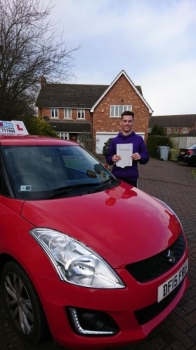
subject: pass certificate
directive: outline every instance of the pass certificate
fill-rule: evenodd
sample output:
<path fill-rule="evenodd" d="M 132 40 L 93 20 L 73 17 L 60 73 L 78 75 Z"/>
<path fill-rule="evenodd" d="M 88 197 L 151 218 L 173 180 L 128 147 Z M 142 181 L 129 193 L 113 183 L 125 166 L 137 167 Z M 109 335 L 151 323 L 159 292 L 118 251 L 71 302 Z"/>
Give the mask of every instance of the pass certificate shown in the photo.
<path fill-rule="evenodd" d="M 117 144 L 117 156 L 118 154 L 121 158 L 120 160 L 116 162 L 116 166 L 123 168 L 128 166 L 132 166 L 132 159 L 131 157 L 133 153 L 133 144 L 131 143 L 127 144 Z"/>

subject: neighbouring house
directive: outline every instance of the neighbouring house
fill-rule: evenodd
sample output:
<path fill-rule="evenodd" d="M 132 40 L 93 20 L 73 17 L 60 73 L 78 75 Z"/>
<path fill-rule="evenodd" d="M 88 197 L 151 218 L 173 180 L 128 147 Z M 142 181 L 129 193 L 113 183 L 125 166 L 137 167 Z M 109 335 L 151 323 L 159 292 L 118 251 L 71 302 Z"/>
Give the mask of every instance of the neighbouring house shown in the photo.
<path fill-rule="evenodd" d="M 143 96 L 141 87 L 134 84 L 123 69 L 110 85 L 70 84 L 56 84 L 48 83 L 44 77 L 41 78 L 41 88 L 36 103 L 38 110 L 38 115 L 43 117 L 54 127 L 60 138 L 67 139 L 85 144 L 90 136 L 94 143 L 92 150 L 98 154 L 102 153 L 103 147 L 108 138 L 116 136 L 120 129 L 120 124 L 119 122 L 121 113 L 125 110 L 132 110 L 135 115 L 134 131 L 142 136 L 146 140 L 148 134 L 149 122 L 150 117 L 153 111 Z"/>
<path fill-rule="evenodd" d="M 183 115 L 173 115 L 157 116 L 153 116 L 150 118 L 149 125 L 149 133 L 151 132 L 152 128 L 156 125 L 162 126 L 164 129 L 167 135 L 196 135 L 196 114 L 185 114 Z"/>

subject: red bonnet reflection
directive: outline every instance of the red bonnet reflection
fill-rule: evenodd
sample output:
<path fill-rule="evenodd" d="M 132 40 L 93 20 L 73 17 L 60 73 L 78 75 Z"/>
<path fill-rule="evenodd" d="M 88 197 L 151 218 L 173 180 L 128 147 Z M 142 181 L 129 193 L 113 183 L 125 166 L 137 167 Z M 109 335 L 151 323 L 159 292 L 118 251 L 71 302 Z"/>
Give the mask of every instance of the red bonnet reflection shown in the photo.
<path fill-rule="evenodd" d="M 136 193 L 135 188 L 128 188 L 126 184 L 125 186 L 122 182 L 121 185 L 111 189 L 107 193 L 109 197 L 105 200 L 106 205 L 111 206 L 115 205 L 117 200 L 124 199 L 126 199 L 137 196 L 137 191 Z"/>

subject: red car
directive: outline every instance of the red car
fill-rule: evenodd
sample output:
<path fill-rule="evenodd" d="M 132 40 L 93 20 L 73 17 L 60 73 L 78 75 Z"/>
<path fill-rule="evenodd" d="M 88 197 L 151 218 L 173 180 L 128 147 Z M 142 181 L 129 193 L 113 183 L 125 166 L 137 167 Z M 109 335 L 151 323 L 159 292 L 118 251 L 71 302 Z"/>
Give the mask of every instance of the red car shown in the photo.
<path fill-rule="evenodd" d="M 13 135 L 0 136 L 0 259 L 2 292 L 8 312 L 19 334 L 26 340 L 34 344 L 42 340 L 50 331 L 54 339 L 61 345 L 71 349 L 101 349 L 126 345 L 143 339 L 161 322 L 165 319 L 176 306 L 184 294 L 187 287 L 188 253 L 187 242 L 181 223 L 175 214 L 167 205 L 136 188 L 117 180 L 99 161 L 76 143 L 53 138 L 25 135 L 18 136 L 14 132 Z"/>

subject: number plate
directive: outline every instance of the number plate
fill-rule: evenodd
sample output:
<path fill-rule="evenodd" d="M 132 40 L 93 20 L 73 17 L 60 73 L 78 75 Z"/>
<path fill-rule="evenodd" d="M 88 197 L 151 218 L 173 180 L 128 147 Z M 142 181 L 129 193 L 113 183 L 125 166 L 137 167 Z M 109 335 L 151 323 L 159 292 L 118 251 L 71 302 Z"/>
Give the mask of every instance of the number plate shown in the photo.
<path fill-rule="evenodd" d="M 159 302 L 169 295 L 180 283 L 183 279 L 187 273 L 188 269 L 188 258 L 185 263 L 183 265 L 173 276 L 158 287 L 158 296 L 157 301 Z"/>

